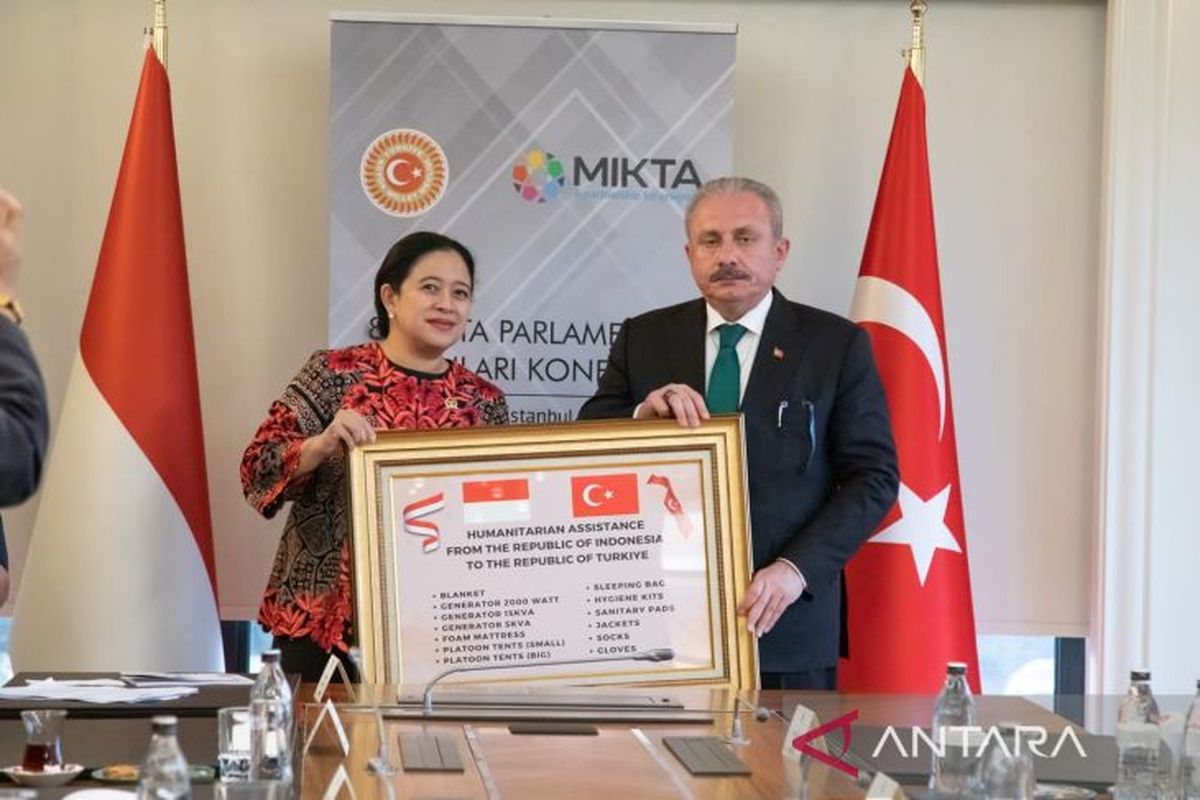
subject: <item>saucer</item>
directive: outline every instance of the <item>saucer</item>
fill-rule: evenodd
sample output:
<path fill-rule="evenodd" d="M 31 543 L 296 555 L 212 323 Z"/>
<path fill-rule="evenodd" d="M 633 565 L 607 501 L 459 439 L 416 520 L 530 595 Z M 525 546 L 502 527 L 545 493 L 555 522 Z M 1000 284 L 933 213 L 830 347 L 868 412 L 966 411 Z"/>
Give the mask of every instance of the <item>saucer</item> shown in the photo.
<path fill-rule="evenodd" d="M 79 775 L 85 768 L 80 764 L 65 764 L 60 766 L 40 771 L 27 771 L 19 766 L 6 767 L 0 770 L 5 774 L 15 783 L 22 786 L 39 787 L 50 787 L 63 785 L 69 782 Z"/>
<path fill-rule="evenodd" d="M 138 782 L 140 769 L 138 765 L 130 764 L 113 764 L 102 768 L 94 769 L 91 774 L 92 779 L 103 783 L 120 784 L 134 784 Z M 215 778 L 215 772 L 212 766 L 197 764 L 189 764 L 189 780 L 193 783 L 211 783 Z"/>

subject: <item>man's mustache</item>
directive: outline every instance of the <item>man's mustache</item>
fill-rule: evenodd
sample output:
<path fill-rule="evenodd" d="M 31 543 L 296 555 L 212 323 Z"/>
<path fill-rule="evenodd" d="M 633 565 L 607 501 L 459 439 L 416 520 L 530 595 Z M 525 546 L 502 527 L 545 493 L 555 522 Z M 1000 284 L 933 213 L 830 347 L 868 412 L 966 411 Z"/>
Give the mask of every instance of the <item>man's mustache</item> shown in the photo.
<path fill-rule="evenodd" d="M 713 282 L 731 280 L 744 280 L 750 277 L 747 272 L 734 265 L 725 264 L 720 266 L 710 274 L 709 281 Z"/>

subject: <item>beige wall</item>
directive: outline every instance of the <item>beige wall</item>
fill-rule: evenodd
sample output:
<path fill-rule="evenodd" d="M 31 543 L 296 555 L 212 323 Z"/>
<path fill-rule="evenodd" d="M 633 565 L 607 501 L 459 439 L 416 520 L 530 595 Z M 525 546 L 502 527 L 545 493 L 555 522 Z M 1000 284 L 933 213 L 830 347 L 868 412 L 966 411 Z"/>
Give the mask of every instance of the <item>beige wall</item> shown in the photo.
<path fill-rule="evenodd" d="M 906 2 L 656 2 L 572 0 L 395 2 L 292 0 L 169 0 L 170 63 L 212 498 L 225 616 L 252 615 L 277 539 L 281 520 L 266 524 L 243 503 L 237 479 L 239 453 L 274 395 L 326 333 L 328 12 L 332 9 L 736 22 L 740 25 L 734 134 L 736 169 L 771 181 L 782 193 L 795 247 L 781 286 L 789 295 L 842 313 L 848 306 L 898 90 L 909 23 Z M 947 2 L 934 2 L 929 18 L 928 92 L 930 151 L 967 522 L 981 632 L 1082 632 L 1087 618 L 1087 569 L 1092 497 L 1099 173 L 1105 26 L 1103 2 Z M 135 91 L 150 0 L 2 0 L 0 10 L 0 178 L 28 207 L 24 296 L 31 334 L 44 367 L 56 416 L 72 358 Z M 6 515 L 17 580 L 37 500 Z M 1022 586 L 1059 587 L 1029 595 Z"/>

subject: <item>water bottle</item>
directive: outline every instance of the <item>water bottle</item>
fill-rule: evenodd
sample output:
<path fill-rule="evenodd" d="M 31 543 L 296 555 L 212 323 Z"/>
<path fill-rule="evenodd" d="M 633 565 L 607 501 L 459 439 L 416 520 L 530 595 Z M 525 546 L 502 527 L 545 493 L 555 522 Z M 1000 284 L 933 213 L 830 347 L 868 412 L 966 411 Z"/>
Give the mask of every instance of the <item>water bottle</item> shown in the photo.
<path fill-rule="evenodd" d="M 989 800 L 1033 800 L 1036 790 L 1036 783 L 1032 758 L 1028 750 L 1017 737 L 1017 726 L 1013 723 L 1001 723 L 989 737 L 977 770 L 972 795 Z"/>
<path fill-rule="evenodd" d="M 1118 771 L 1114 795 L 1117 800 L 1158 800 L 1160 785 L 1160 753 L 1161 739 L 1159 710 L 1150 688 L 1150 671 L 1134 669 L 1131 673 L 1130 687 L 1119 708 L 1117 725 Z"/>
<path fill-rule="evenodd" d="M 1197 694 L 1190 705 L 1185 718 L 1182 745 L 1180 751 L 1179 784 L 1181 800 L 1200 800 L 1200 681 L 1197 681 Z"/>
<path fill-rule="evenodd" d="M 960 662 L 948 662 L 945 683 L 935 702 L 931 734 L 936 746 L 932 758 L 932 772 L 929 786 L 933 797 L 959 797 L 969 789 L 972 779 L 972 752 L 965 728 L 975 726 L 975 702 L 966 681 L 967 664 Z"/>
<path fill-rule="evenodd" d="M 271 649 L 263 652 L 261 656 L 262 665 L 250 693 L 250 700 L 279 700 L 286 704 L 290 713 L 293 698 L 291 688 L 282 669 L 279 650 Z"/>
<path fill-rule="evenodd" d="M 262 667 L 250 692 L 250 708 L 251 726 L 250 779 L 257 780 L 290 781 L 292 777 L 292 752 L 293 700 L 291 688 L 282 669 L 279 650 L 267 650 L 262 653 Z"/>
<path fill-rule="evenodd" d="M 139 800 L 182 800 L 190 797 L 190 785 L 188 764 L 178 744 L 177 737 L 177 721 L 175 716 L 157 716 L 152 719 L 152 734 L 148 750 L 140 768 L 137 796 Z"/>

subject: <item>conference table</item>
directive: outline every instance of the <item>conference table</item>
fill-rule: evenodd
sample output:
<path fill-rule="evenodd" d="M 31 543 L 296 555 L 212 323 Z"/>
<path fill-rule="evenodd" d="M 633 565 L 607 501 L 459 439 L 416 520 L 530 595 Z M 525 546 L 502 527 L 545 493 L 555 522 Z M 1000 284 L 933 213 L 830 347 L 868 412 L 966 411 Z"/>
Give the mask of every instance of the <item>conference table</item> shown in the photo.
<path fill-rule="evenodd" d="M 350 751 L 344 755 L 326 705 L 312 702 L 313 685 L 300 685 L 296 696 L 297 748 L 312 740 L 296 761 L 297 796 L 322 799 L 342 768 L 350 787 L 340 788 L 337 796 L 367 799 L 436 798 L 771 798 L 800 797 L 804 779 L 811 798 L 865 798 L 868 773 L 855 778 L 816 759 L 805 758 L 803 766 L 783 756 L 789 721 L 798 707 L 812 710 L 822 724 L 854 716 L 852 733 L 862 756 L 862 738 L 887 726 L 928 726 L 934 698 L 920 696 L 848 695 L 829 692 L 730 691 L 692 687 L 537 689 L 467 685 L 438 687 L 431 713 L 422 708 L 420 687 L 357 686 L 352 700 L 343 686 L 331 686 L 326 693 L 346 733 Z M 206 687 L 195 697 L 151 706 L 70 708 L 63 735 L 64 759 L 91 767 L 140 761 L 149 739 L 149 716 L 162 712 L 178 715 L 180 745 L 193 764 L 216 764 L 216 708 L 246 703 L 245 687 Z M 1018 697 L 978 697 L 978 722 L 985 726 L 1011 720 L 1060 732 L 1071 723 L 1036 704 Z M 671 747 L 734 756 L 748 774 L 704 775 L 691 773 Z M 0 762 L 19 763 L 24 737 L 14 701 L 0 701 Z M 41 789 L 39 797 L 54 798 L 99 784 L 84 777 L 61 789 Z M 910 794 L 920 794 L 926 762 L 910 775 L 898 777 Z M 224 786 L 194 785 L 193 797 L 234 797 Z M 721 742 L 731 733 L 737 707 L 744 744 Z M 25 700 L 20 708 L 37 706 Z"/>

